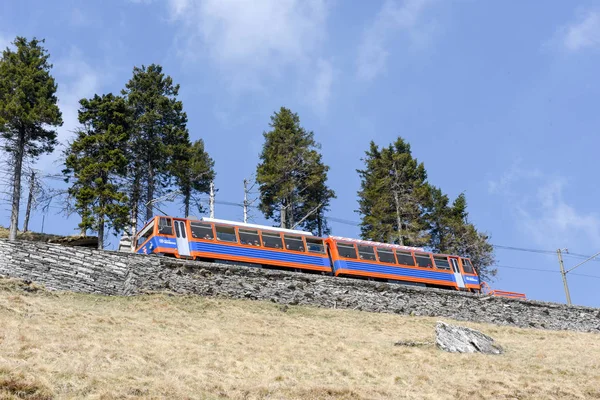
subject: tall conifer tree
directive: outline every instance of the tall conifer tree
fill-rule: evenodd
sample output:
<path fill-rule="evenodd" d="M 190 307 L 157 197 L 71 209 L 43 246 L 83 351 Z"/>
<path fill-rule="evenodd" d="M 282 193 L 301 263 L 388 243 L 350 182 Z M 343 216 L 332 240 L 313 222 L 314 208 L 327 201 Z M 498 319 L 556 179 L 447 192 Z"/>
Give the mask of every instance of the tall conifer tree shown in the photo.
<path fill-rule="evenodd" d="M 469 258 L 477 270 L 482 280 L 490 281 L 496 274 L 498 270 L 492 266 L 496 263 L 493 246 L 489 243 L 489 236 L 477 230 L 475 226 L 468 219 L 466 196 L 462 192 L 450 206 L 449 198 L 437 188 L 432 188 L 429 206 L 428 219 L 430 223 L 431 241 L 428 247 L 434 252 L 446 254 L 454 254 Z"/>
<path fill-rule="evenodd" d="M 313 132 L 306 131 L 300 124 L 299 116 L 287 108 L 283 107 L 271 117 L 271 131 L 263 133 L 265 140 L 257 169 L 257 176 L 256 180 L 259 185 L 260 197 L 260 208 L 266 218 L 273 218 L 281 227 L 290 228 L 296 226 L 312 230 L 316 232 L 322 232 L 328 229 L 324 213 L 329 205 L 330 200 L 335 197 L 335 193 L 326 186 L 328 167 L 322 163 L 321 156 L 317 150 L 321 147 L 315 142 Z"/>
<path fill-rule="evenodd" d="M 428 235 L 424 204 L 427 198 L 428 188 L 426 181 L 427 175 L 423 164 L 412 157 L 410 145 L 399 137 L 393 144 L 380 149 L 374 142 L 370 142 L 370 147 L 364 159 L 365 168 L 357 171 L 361 178 L 361 189 L 358 193 L 359 199 L 359 212 L 362 216 L 361 223 L 361 237 L 364 239 L 403 245 L 420 246 L 426 245 L 429 239 Z"/>
<path fill-rule="evenodd" d="M 19 216 L 22 170 L 24 158 L 36 158 L 42 154 L 52 152 L 57 143 L 56 139 L 57 133 L 52 128 L 62 126 L 62 116 L 57 104 L 57 86 L 54 79 L 50 74 L 52 66 L 48 61 L 49 55 L 42 45 L 44 40 L 33 39 L 29 41 L 22 37 L 17 37 L 13 43 L 16 50 L 5 49 L 0 60 L 0 133 L 3 140 L 2 148 L 11 156 L 12 176 L 12 206 L 9 236 L 10 240 L 16 240 Z"/>
<path fill-rule="evenodd" d="M 73 175 L 72 184 L 68 191 L 75 201 L 75 209 L 80 215 L 82 220 L 79 225 L 82 231 L 92 230 L 98 233 L 98 248 L 103 249 L 105 226 L 111 227 L 117 232 L 121 231 L 128 222 L 129 210 L 126 193 L 119 188 L 126 173 L 127 161 L 127 145 L 131 120 L 129 116 L 129 110 L 123 98 L 109 94 L 80 100 L 79 122 L 83 125 L 66 151 L 65 172 Z"/>
<path fill-rule="evenodd" d="M 182 153 L 177 151 L 178 146 L 190 143 L 186 126 L 187 118 L 182 102 L 178 99 L 179 85 L 173 83 L 172 78 L 164 74 L 161 66 L 153 64 L 147 67 L 143 66 L 134 68 L 132 77 L 122 92 L 133 114 L 133 123 L 129 146 L 129 176 L 131 181 L 129 189 L 129 197 L 131 212 L 131 233 L 135 235 L 139 218 L 142 214 L 148 221 L 153 215 L 151 201 L 160 196 L 165 188 L 170 184 L 173 177 L 173 165 Z"/>
<path fill-rule="evenodd" d="M 176 178 L 176 183 L 183 196 L 184 214 L 186 217 L 190 215 L 190 205 L 195 195 L 209 193 L 210 188 L 210 184 L 215 178 L 214 161 L 205 150 L 204 141 L 201 138 L 193 143 L 181 144 L 176 151 L 178 155 L 173 166 L 173 173 Z"/>

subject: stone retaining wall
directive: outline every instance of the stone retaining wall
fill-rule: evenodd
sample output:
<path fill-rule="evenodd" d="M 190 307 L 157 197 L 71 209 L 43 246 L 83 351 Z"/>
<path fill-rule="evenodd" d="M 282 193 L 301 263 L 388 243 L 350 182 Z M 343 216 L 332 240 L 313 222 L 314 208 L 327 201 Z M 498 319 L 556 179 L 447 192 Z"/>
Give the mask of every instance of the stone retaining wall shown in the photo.
<path fill-rule="evenodd" d="M 66 247 L 51 244 L 19 241 L 14 243 L 0 238 L 0 275 L 29 280 L 45 285 L 48 289 L 112 295 L 132 295 L 167 290 L 176 293 L 271 301 L 293 305 L 298 304 L 337 308 L 349 308 L 367 311 L 445 317 L 461 320 L 546 329 L 600 332 L 600 309 L 526 300 L 505 299 L 437 289 L 432 289 L 292 272 L 177 260 L 168 258 Z"/>

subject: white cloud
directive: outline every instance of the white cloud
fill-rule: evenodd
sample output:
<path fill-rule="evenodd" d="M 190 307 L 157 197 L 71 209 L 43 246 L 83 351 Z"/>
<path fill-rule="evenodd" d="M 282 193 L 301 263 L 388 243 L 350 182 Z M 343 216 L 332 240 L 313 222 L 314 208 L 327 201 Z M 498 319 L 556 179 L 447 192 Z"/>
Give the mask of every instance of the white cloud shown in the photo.
<path fill-rule="evenodd" d="M 331 95 L 334 78 L 334 69 L 330 61 L 319 59 L 316 64 L 316 72 L 313 87 L 310 91 L 308 96 L 308 100 L 318 114 L 326 114 Z"/>
<path fill-rule="evenodd" d="M 524 235 L 545 248 L 572 247 L 582 248 L 583 247 L 600 248 L 600 218 L 598 214 L 582 212 L 565 198 L 568 188 L 567 180 L 559 176 L 550 176 L 535 170 L 529 170 L 515 166 L 496 182 L 490 182 L 489 188 L 491 194 L 501 196 L 515 217 L 517 227 Z"/>
<path fill-rule="evenodd" d="M 581 14 L 578 20 L 560 29 L 559 33 L 562 43 L 567 50 L 572 51 L 577 51 L 586 48 L 600 47 L 600 12 L 596 11 L 589 11 Z"/>
<path fill-rule="evenodd" d="M 323 0 L 262 0 L 258 1 L 232 0 L 168 0 L 173 18 L 184 23 L 190 34 L 200 36 L 203 44 L 214 61 L 226 65 L 243 65 L 249 68 L 269 69 L 297 61 L 309 56 L 324 34 L 324 24 L 327 11 Z"/>
<path fill-rule="evenodd" d="M 372 80 L 384 71 L 389 52 L 386 47 L 390 41 L 394 39 L 399 31 L 403 31 L 414 45 L 422 45 L 428 42 L 434 25 L 423 22 L 423 15 L 426 9 L 434 0 L 386 0 L 373 22 L 364 31 L 359 48 L 357 72 L 359 77 L 366 80 Z"/>
<path fill-rule="evenodd" d="M 179 54 L 189 62 L 204 58 L 209 60 L 220 72 L 222 77 L 234 91 L 247 90 L 264 90 L 266 85 L 271 84 L 285 75 L 292 74 L 303 81 L 316 70 L 315 82 L 308 85 L 305 90 L 318 86 L 319 102 L 329 99 L 328 67 L 330 62 L 321 60 L 320 53 L 326 34 L 326 27 L 328 8 L 326 0 L 168 0 L 171 19 L 178 27 L 177 45 Z"/>

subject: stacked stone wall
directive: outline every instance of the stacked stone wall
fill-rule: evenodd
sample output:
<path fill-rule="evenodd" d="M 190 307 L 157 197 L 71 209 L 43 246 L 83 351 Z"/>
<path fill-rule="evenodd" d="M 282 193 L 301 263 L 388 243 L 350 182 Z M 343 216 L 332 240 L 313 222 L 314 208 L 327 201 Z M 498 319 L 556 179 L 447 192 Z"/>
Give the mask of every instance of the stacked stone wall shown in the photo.
<path fill-rule="evenodd" d="M 453 318 L 459 320 L 544 329 L 600 332 L 600 309 L 527 300 L 506 299 L 438 289 L 432 289 L 327 276 L 229 265 L 177 260 L 169 258 L 68 247 L 44 243 L 20 241 L 14 242 L 0 239 L 0 275 L 28 280 L 44 285 L 47 289 L 109 295 L 134 295 L 165 290 L 175 293 L 270 301 L 292 305 L 297 304 L 368 311 Z"/>

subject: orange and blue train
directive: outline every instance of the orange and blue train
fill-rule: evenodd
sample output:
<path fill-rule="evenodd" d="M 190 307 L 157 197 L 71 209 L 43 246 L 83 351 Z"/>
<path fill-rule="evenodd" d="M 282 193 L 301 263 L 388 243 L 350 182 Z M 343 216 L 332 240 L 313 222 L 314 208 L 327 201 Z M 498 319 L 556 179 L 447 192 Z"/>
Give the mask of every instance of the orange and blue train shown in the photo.
<path fill-rule="evenodd" d="M 198 220 L 155 215 L 136 236 L 136 253 L 156 254 L 178 258 L 231 263 L 268 268 L 286 268 L 305 272 L 322 273 L 337 276 L 392 282 L 465 291 L 481 292 L 482 284 L 470 260 L 460 256 L 430 253 L 421 248 L 396 245 L 335 236 L 319 237 L 305 231 L 286 229 L 208 218 Z"/>

